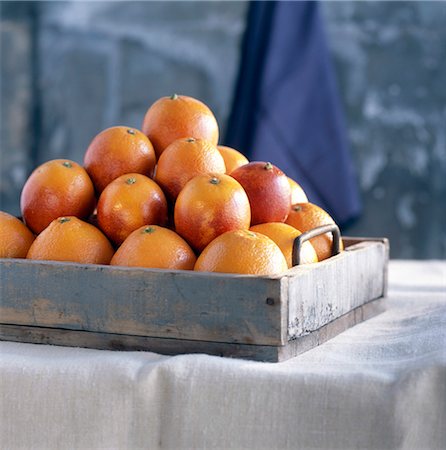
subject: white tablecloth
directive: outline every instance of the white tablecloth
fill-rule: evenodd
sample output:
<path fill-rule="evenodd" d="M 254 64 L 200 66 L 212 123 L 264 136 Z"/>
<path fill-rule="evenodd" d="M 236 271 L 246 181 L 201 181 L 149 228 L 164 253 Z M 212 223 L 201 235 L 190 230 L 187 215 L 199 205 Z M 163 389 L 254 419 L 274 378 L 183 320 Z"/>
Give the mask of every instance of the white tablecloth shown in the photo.
<path fill-rule="evenodd" d="M 200 355 L 168 357 L 145 352 L 113 352 L 4 342 L 0 344 L 0 399 L 1 403 L 0 442 L 1 449 L 123 449 L 276 448 L 305 449 L 309 448 L 432 449 L 446 448 L 446 262 L 391 261 L 388 311 L 345 332 L 321 346 L 289 361 L 277 364 L 251 362 Z"/>

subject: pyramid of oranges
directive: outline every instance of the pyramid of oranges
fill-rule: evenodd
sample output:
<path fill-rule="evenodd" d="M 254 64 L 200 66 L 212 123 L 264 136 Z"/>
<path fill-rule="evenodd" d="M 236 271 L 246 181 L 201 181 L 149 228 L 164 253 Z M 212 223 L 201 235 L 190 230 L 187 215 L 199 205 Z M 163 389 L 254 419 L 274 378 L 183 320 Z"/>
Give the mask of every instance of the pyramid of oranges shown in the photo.
<path fill-rule="evenodd" d="M 264 275 L 281 273 L 291 267 L 293 242 L 301 233 L 322 225 L 333 224 L 333 219 L 321 208 L 309 202 L 301 187 L 270 162 L 250 161 L 236 149 L 218 145 L 219 131 L 217 120 L 211 110 L 202 102 L 191 97 L 176 94 L 158 99 L 147 111 L 140 130 L 131 127 L 117 126 L 102 131 L 92 140 L 85 153 L 83 165 L 67 159 L 51 160 L 37 167 L 28 178 L 21 193 L 20 206 L 23 221 L 0 211 L 0 257 L 58 261 L 178 270 L 189 270 Z M 331 256 L 331 234 L 324 234 L 304 243 L 301 252 L 301 262 L 307 264 L 318 262 Z"/>

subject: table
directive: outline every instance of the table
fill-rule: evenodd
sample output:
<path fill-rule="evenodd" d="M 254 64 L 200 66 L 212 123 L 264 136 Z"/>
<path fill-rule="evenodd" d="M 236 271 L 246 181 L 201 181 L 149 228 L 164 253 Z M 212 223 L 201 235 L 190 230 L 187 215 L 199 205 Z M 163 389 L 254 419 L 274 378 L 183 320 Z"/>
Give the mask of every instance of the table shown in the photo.
<path fill-rule="evenodd" d="M 262 363 L 200 355 L 165 356 L 147 352 L 117 352 L 4 342 L 0 344 L 0 449 L 123 449 L 274 448 L 307 449 L 311 448 L 426 449 L 446 448 L 446 261 L 391 261 L 389 271 L 389 296 L 385 312 L 345 332 L 317 348 L 283 363 Z"/>

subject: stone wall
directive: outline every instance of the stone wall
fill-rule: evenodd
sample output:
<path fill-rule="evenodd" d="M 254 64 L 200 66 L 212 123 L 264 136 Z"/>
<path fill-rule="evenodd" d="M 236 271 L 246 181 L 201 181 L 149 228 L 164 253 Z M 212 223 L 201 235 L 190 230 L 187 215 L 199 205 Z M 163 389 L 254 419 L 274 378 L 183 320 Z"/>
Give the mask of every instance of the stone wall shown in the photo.
<path fill-rule="evenodd" d="M 389 236 L 391 241 L 391 256 L 403 258 L 446 258 L 446 25 L 446 2 L 326 2 L 324 6 L 328 35 L 335 59 L 341 93 L 347 117 L 352 152 L 356 162 L 364 203 L 364 215 L 347 232 L 354 235 Z"/>
<path fill-rule="evenodd" d="M 68 1 L 64 2 L 4 2 L 0 4 L 2 39 L 1 68 L 2 115 L 6 120 L 1 121 L 1 179 L 0 190 L 1 208 L 15 214 L 19 214 L 19 193 L 32 167 L 47 160 L 62 157 L 82 162 L 83 155 L 91 139 L 104 128 L 115 125 L 126 125 L 139 128 L 148 107 L 159 97 L 175 93 L 184 93 L 204 100 L 214 112 L 222 127 L 222 135 L 231 104 L 234 80 L 237 74 L 240 42 L 244 31 L 247 4 L 242 2 L 91 2 Z"/>
<path fill-rule="evenodd" d="M 43 159 L 69 153 L 74 159 L 79 159 L 93 136 L 105 127 L 119 124 L 140 127 L 147 108 L 159 97 L 171 94 L 175 91 L 205 99 L 223 125 L 229 112 L 233 81 L 237 71 L 239 42 L 244 29 L 244 3 L 182 2 L 165 3 L 161 2 L 94 2 L 86 4 L 81 2 L 45 3 L 40 10 L 41 21 L 39 47 L 41 64 L 42 122 L 41 147 L 47 147 L 41 154 Z"/>
<path fill-rule="evenodd" d="M 34 47 L 33 43 L 34 21 L 32 9 L 29 4 L 6 2 L 0 4 L 1 17 L 0 28 L 0 61 L 1 65 L 0 82 L 0 209 L 17 214 L 20 191 L 27 176 L 32 166 L 33 153 L 36 149 L 33 132 L 34 118 L 34 72 L 33 61 Z"/>
<path fill-rule="evenodd" d="M 244 30 L 247 2 L 68 2 L 1 2 L 1 33 L 0 208 L 18 214 L 18 201 L 21 188 L 32 167 L 50 158 L 67 157 L 81 162 L 83 153 L 93 136 L 105 127 L 120 124 L 139 127 L 146 109 L 156 98 L 178 91 L 201 98 L 211 106 L 223 128 L 229 112 L 233 85 L 237 70 L 241 38 Z M 352 153 L 356 163 L 365 207 L 363 217 L 344 232 L 353 235 L 390 237 L 393 257 L 446 258 L 446 99 L 446 2 L 325 2 L 322 9 L 325 17 L 350 135 Z"/>

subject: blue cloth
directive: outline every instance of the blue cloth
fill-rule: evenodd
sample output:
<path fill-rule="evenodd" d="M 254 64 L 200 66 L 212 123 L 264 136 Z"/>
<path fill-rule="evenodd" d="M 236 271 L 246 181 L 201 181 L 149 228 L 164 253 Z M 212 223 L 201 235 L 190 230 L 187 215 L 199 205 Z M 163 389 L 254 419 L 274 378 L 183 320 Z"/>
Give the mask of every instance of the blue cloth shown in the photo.
<path fill-rule="evenodd" d="M 225 144 L 243 152 L 252 160 L 271 161 L 302 186 L 310 200 L 328 211 L 339 225 L 345 224 L 357 217 L 362 210 L 354 168 L 349 151 L 344 120 L 332 66 L 317 2 L 251 2 L 248 16 L 248 21 L 243 44 L 240 69 Z"/>

